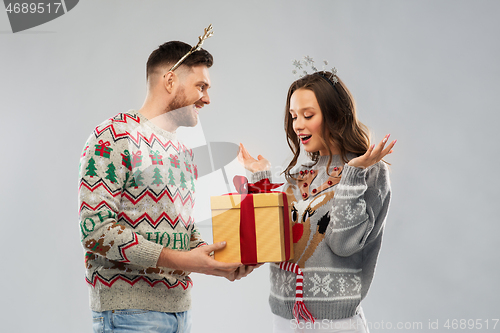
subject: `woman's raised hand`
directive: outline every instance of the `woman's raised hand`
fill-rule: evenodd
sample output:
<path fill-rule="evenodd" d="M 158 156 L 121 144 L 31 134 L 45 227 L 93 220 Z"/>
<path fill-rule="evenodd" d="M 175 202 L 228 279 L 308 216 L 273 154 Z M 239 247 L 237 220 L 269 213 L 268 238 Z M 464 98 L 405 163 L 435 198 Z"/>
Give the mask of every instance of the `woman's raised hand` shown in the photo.
<path fill-rule="evenodd" d="M 259 154 L 256 161 L 248 152 L 244 146 L 240 142 L 238 156 L 238 160 L 245 168 L 251 172 L 265 171 L 270 169 L 270 165 L 269 161 Z"/>
<path fill-rule="evenodd" d="M 375 148 L 375 143 L 370 147 L 365 154 L 355 158 L 349 161 L 348 165 L 355 167 L 362 168 L 367 168 L 383 159 L 387 155 L 393 153 L 393 148 L 397 140 L 392 141 L 386 148 L 385 146 L 391 134 L 387 134 L 384 138 Z"/>

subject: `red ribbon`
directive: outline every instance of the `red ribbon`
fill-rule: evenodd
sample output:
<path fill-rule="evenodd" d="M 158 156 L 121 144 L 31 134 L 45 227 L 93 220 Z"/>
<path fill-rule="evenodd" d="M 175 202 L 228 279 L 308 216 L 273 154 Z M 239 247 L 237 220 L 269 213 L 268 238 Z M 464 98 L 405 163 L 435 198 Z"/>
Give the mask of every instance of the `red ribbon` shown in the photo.
<path fill-rule="evenodd" d="M 104 156 L 104 154 L 109 155 L 112 150 L 111 148 L 106 148 L 110 146 L 110 142 L 109 141 L 103 142 L 103 140 L 99 140 L 99 145 L 95 145 L 96 149 L 96 156 L 98 151 L 99 152 L 99 156 Z"/>
<path fill-rule="evenodd" d="M 137 166 L 141 165 L 142 161 L 142 155 L 141 157 L 142 152 L 140 150 L 136 152 L 132 152 L 133 157 L 132 158 L 132 163 L 134 168 L 135 168 L 137 164 Z"/>
<path fill-rule="evenodd" d="M 252 195 L 246 195 L 244 199 L 241 201 L 240 210 L 240 244 L 241 262 L 244 264 L 257 264 L 257 250 L 256 246 L 257 242 L 256 238 L 254 206 L 253 197 Z"/>
<path fill-rule="evenodd" d="M 100 144 L 102 148 L 101 148 L 102 150 L 105 146 L 106 147 L 110 146 L 110 142 L 109 141 L 103 142 L 103 140 L 100 140 L 99 143 Z"/>
<path fill-rule="evenodd" d="M 279 187 L 283 185 L 283 183 L 278 184 L 274 184 L 270 182 L 268 178 L 259 181 L 255 183 L 248 183 L 247 177 L 235 175 L 233 179 L 233 183 L 237 192 L 241 194 L 260 193 L 272 193 L 272 189 Z"/>
<path fill-rule="evenodd" d="M 267 178 L 254 183 L 248 183 L 247 177 L 241 176 L 234 176 L 233 182 L 238 193 L 242 195 L 242 200 L 240 206 L 240 243 L 241 263 L 249 265 L 253 265 L 257 264 L 257 247 L 254 206 L 253 194 L 262 193 L 281 193 L 283 197 L 284 213 L 284 220 L 285 226 L 284 230 L 285 244 L 285 261 L 290 260 L 290 238 L 289 217 L 287 197 L 286 193 L 277 191 L 270 191 L 273 189 L 281 186 L 284 184 L 273 184 Z"/>

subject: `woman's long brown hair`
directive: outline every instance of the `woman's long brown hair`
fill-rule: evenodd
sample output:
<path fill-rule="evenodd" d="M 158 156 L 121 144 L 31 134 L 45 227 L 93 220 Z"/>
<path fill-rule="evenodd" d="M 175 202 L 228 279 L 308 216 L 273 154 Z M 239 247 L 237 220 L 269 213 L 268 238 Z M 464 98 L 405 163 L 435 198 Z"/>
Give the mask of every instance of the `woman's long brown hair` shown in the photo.
<path fill-rule="evenodd" d="M 335 145 L 339 148 L 341 157 L 344 163 L 348 163 L 347 154 L 351 153 L 359 156 L 364 154 L 370 146 L 369 129 L 357 119 L 354 100 L 351 94 L 343 82 L 337 76 L 338 82 L 334 83 L 328 79 L 334 75 L 329 72 L 318 72 L 306 76 L 292 83 L 290 87 L 287 95 L 284 126 L 287 137 L 287 142 L 294 155 L 294 156 L 284 172 L 287 179 L 293 178 L 289 171 L 296 165 L 300 152 L 300 142 L 298 137 L 293 128 L 293 123 L 290 111 L 290 100 L 293 93 L 299 89 L 307 89 L 313 91 L 315 95 L 322 113 L 322 143 L 327 149 L 330 157 L 327 166 L 328 173 L 332 158 L 331 146 Z M 319 152 L 306 153 L 316 164 L 319 159 Z"/>

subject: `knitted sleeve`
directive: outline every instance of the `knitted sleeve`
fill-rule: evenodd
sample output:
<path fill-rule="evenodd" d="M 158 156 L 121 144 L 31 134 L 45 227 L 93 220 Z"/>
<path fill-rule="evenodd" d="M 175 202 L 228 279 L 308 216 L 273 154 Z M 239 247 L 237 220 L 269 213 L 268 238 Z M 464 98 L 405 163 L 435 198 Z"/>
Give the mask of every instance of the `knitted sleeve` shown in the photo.
<path fill-rule="evenodd" d="M 120 202 L 122 190 L 130 175 L 127 168 L 123 167 L 124 161 L 123 152 L 126 148 L 127 140 L 114 141 L 113 136 L 107 131 L 98 135 L 94 132 L 87 141 L 80 160 L 79 205 L 79 217 L 81 242 L 88 256 L 95 253 L 114 261 L 148 267 L 155 267 L 163 246 L 149 241 L 131 229 L 117 223 L 118 216 L 120 209 Z"/>
<path fill-rule="evenodd" d="M 333 210 L 331 210 L 329 227 L 325 237 L 332 251 L 339 256 L 349 256 L 363 249 L 363 247 L 381 234 L 390 203 L 391 193 L 388 170 L 384 162 L 380 162 L 364 170 L 346 165 L 343 171 L 341 180 L 335 190 Z"/>
<path fill-rule="evenodd" d="M 189 249 L 191 250 L 205 245 L 209 245 L 203 240 L 201 234 L 194 223 L 191 229 L 190 242 Z M 196 164 L 195 163 L 195 158 L 194 154 L 191 154 L 191 160 L 190 160 L 194 173 L 195 178 L 197 181 L 198 175 L 198 169 Z"/>
<path fill-rule="evenodd" d="M 201 235 L 199 231 L 194 227 L 191 233 L 190 244 L 190 249 L 192 249 L 206 245 L 208 244 L 203 240 Z"/>
<path fill-rule="evenodd" d="M 267 170 L 263 171 L 259 171 L 251 174 L 250 181 L 250 182 L 254 183 L 259 181 L 260 180 L 268 178 L 271 182 L 272 181 L 271 176 L 271 172 L 270 170 Z"/>

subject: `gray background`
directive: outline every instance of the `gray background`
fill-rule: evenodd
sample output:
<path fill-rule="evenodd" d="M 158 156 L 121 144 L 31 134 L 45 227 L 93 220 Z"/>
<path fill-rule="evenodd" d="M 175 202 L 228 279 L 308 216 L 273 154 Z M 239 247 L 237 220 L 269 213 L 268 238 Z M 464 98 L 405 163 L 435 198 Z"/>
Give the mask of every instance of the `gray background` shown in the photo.
<path fill-rule="evenodd" d="M 282 126 L 285 97 L 288 86 L 293 80 L 291 61 L 306 55 L 333 63 L 356 98 L 360 119 L 370 127 L 377 142 L 388 132 L 398 141 L 394 155 L 390 156 L 393 198 L 375 279 L 363 307 L 373 332 L 388 331 L 388 325 L 422 323 L 422 329 L 404 331 L 430 332 L 429 323 L 438 321 L 440 332 L 447 319 L 477 320 L 492 331 L 493 319 L 500 317 L 499 304 L 498 197 L 499 175 L 498 123 L 500 119 L 496 98 L 500 86 L 499 1 L 453 0 L 413 1 L 178 1 L 86 0 L 60 18 L 25 32 L 12 34 L 5 12 L 0 13 L 0 86 L 2 181 L 0 196 L 2 231 L 0 244 L 1 326 L 3 332 L 91 332 L 90 314 L 84 276 L 83 251 L 79 243 L 77 207 L 78 160 L 86 138 L 97 124 L 117 113 L 141 106 L 145 95 L 145 63 L 151 51 L 166 40 L 181 40 L 193 44 L 208 23 L 213 23 L 215 34 L 204 45 L 216 58 L 212 73 L 211 105 L 203 109 L 200 116 L 206 141 L 244 142 L 251 154 L 262 154 L 272 162 L 276 174 L 290 157 Z M 193 332 L 270 332 L 272 319 L 268 306 L 268 266 L 263 266 L 244 280 L 234 283 L 218 278 L 194 275 Z M 203 222 L 200 228 L 210 241 L 210 226 Z M 206 196 L 197 198 L 200 204 L 209 200 Z"/>

